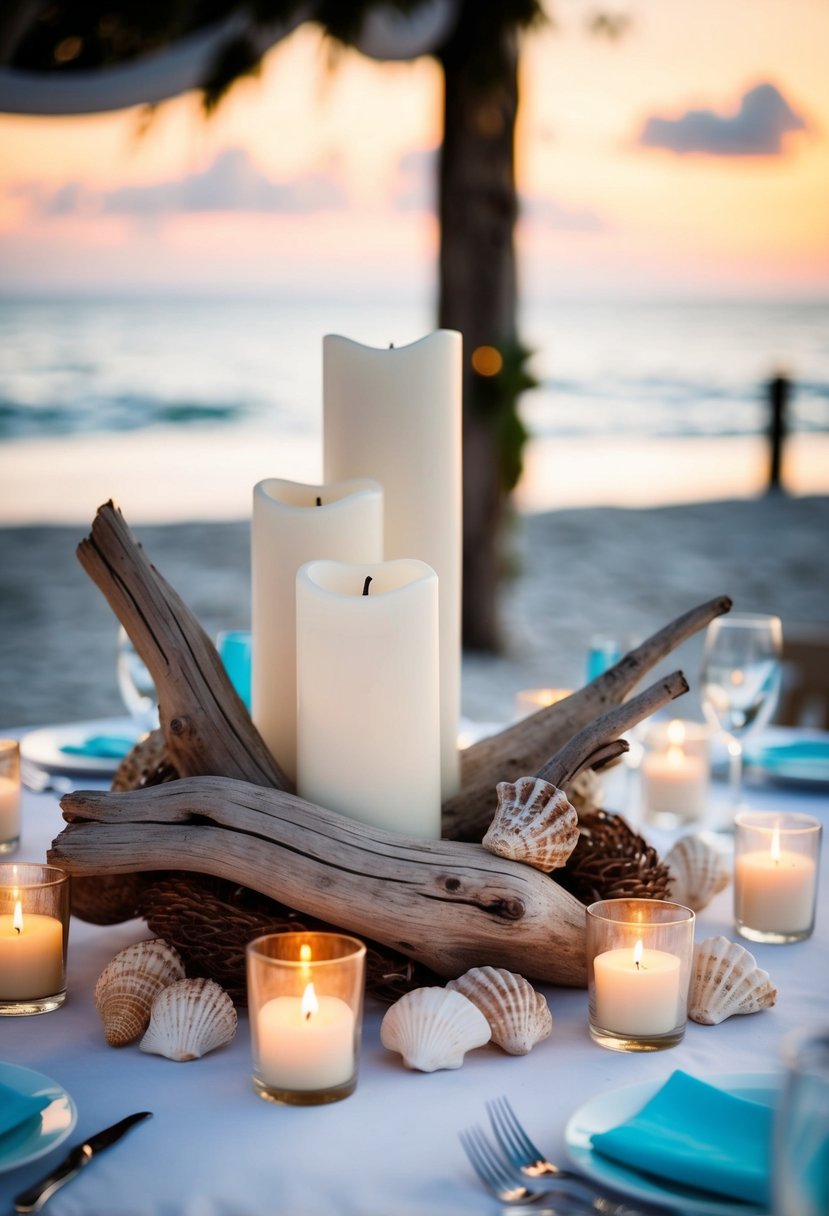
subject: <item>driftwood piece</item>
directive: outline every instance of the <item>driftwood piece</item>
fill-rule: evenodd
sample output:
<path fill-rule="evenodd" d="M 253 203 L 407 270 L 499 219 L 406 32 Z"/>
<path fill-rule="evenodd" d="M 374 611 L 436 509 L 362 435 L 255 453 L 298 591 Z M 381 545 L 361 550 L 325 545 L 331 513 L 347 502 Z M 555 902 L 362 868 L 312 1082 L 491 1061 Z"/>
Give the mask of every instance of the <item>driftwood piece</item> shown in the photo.
<path fill-rule="evenodd" d="M 491 818 L 492 791 L 499 780 L 514 781 L 526 774 L 538 772 L 552 754 L 558 752 L 574 735 L 607 710 L 620 705 L 645 674 L 683 642 L 708 624 L 712 619 L 729 611 L 733 602 L 725 595 L 697 606 L 668 624 L 583 688 L 551 706 L 546 707 L 462 752 L 462 789 L 443 804 L 443 837 L 466 840 L 480 839 Z"/>
<path fill-rule="evenodd" d="M 189 608 L 146 558 L 142 546 L 135 540 L 120 511 L 110 501 L 99 508 L 89 536 L 78 545 L 77 554 L 81 564 L 105 596 L 151 673 L 159 698 L 160 721 L 171 761 L 181 775 L 219 773 L 286 789 L 289 783 L 254 727 L 244 705 L 233 688 L 213 644 Z"/>

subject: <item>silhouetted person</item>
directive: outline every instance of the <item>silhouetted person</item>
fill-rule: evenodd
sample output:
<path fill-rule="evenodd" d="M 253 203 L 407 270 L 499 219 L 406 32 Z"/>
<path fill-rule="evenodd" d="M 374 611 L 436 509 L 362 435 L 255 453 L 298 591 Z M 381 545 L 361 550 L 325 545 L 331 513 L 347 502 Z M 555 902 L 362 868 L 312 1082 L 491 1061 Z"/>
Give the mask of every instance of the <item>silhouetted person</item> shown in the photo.
<path fill-rule="evenodd" d="M 790 380 L 783 374 L 777 374 L 768 382 L 768 395 L 770 411 L 769 430 L 770 460 L 768 492 L 782 491 L 781 476 L 782 457 L 787 431 L 786 415 L 791 386 Z"/>

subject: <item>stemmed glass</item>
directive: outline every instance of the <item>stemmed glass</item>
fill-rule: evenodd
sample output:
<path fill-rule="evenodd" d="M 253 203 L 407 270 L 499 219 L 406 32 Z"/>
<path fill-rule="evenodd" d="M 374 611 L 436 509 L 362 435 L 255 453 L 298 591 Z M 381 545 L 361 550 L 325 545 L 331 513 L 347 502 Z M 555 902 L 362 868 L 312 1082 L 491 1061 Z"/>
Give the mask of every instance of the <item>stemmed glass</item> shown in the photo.
<path fill-rule="evenodd" d="M 743 738 L 747 733 L 768 723 L 776 706 L 780 686 L 781 670 L 782 629 L 780 618 L 770 615 L 733 614 L 715 620 L 708 626 L 701 669 L 702 703 L 705 715 L 713 725 L 728 734 L 729 778 L 732 808 L 735 812 L 741 803 L 743 770 Z"/>
<path fill-rule="evenodd" d="M 136 651 L 125 629 L 121 626 L 118 633 L 116 666 L 118 686 L 121 697 L 132 718 L 142 733 L 146 733 L 158 727 L 159 723 L 157 693 L 151 676 L 145 664 Z"/>

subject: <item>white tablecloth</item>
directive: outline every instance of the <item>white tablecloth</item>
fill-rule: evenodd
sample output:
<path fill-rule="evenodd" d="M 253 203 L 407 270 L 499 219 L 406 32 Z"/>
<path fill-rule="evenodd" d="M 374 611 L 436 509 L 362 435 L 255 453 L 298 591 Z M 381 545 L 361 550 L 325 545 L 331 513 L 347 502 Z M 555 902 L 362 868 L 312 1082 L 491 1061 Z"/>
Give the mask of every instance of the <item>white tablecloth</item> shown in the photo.
<path fill-rule="evenodd" d="M 461 1070 L 424 1074 L 410 1072 L 379 1044 L 382 1005 L 367 1001 L 359 1083 L 350 1099 L 324 1107 L 292 1108 L 263 1103 L 250 1088 L 249 1026 L 243 1013 L 234 1043 L 195 1062 L 177 1063 L 140 1052 L 136 1045 L 118 1050 L 106 1046 L 92 998 L 96 976 L 121 947 L 148 935 L 143 921 L 98 928 L 73 920 L 70 933 L 67 1002 L 60 1010 L 41 1016 L 0 1019 L 0 1059 L 36 1069 L 57 1080 L 76 1099 L 79 1123 L 68 1141 L 49 1156 L 0 1176 L 0 1211 L 11 1211 L 11 1197 L 45 1173 L 70 1146 L 134 1111 L 149 1109 L 155 1115 L 98 1158 L 48 1203 L 49 1216 L 270 1216 L 454 1216 L 465 1212 L 495 1213 L 500 1205 L 484 1192 L 463 1155 L 456 1131 L 485 1118 L 484 1100 L 505 1093 L 539 1145 L 556 1160 L 565 1161 L 564 1128 L 571 1113 L 592 1096 L 640 1080 L 664 1081 L 676 1067 L 697 1074 L 780 1071 L 780 1038 L 795 1026 L 829 1020 L 829 879 L 825 858 L 817 929 L 810 941 L 784 946 L 747 945 L 781 990 L 774 1009 L 709 1027 L 689 1023 L 683 1042 L 671 1051 L 627 1055 L 602 1049 L 589 1039 L 585 991 L 544 988 L 553 1016 L 553 1035 L 524 1058 L 508 1057 L 492 1045 L 469 1053 Z M 43 860 L 48 844 L 62 826 L 56 795 L 25 793 L 22 845 L 14 860 Z M 758 808 L 797 809 L 827 817 L 826 795 L 768 787 L 751 789 L 751 803 Z M 698 916 L 696 941 L 718 933 L 734 938 L 730 888 Z"/>

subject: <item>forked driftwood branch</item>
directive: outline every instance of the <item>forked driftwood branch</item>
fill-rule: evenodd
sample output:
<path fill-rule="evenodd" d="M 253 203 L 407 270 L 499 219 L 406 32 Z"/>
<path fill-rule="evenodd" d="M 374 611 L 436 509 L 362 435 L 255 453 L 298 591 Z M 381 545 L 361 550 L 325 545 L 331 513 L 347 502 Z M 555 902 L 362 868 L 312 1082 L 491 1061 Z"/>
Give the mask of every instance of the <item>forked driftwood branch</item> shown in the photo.
<path fill-rule="evenodd" d="M 368 827 L 294 797 L 233 690 L 209 638 L 179 598 L 147 560 L 117 509 L 109 502 L 98 511 L 90 537 L 79 546 L 80 561 L 107 598 L 151 672 L 159 694 L 161 723 L 169 756 L 182 779 L 132 792 L 74 792 L 61 800 L 68 826 L 54 843 L 49 858 L 77 876 L 165 870 L 196 871 L 232 880 L 307 914 L 358 932 L 420 961 L 441 974 L 454 975 L 474 964 L 502 965 L 553 983 L 584 984 L 584 907 L 546 875 L 459 840 L 422 841 Z M 693 610 L 655 635 L 582 691 L 465 752 L 467 788 L 446 807 L 450 837 L 471 832 L 480 839 L 494 811 L 496 783 L 535 773 L 560 787 L 586 765 L 597 766 L 620 754 L 626 746 L 617 736 L 688 688 L 682 673 L 674 673 L 621 705 L 641 676 L 675 646 L 731 605 L 725 596 Z"/>

